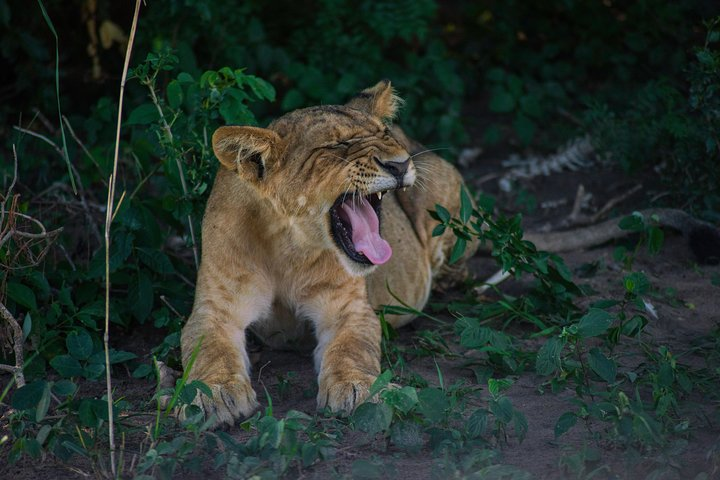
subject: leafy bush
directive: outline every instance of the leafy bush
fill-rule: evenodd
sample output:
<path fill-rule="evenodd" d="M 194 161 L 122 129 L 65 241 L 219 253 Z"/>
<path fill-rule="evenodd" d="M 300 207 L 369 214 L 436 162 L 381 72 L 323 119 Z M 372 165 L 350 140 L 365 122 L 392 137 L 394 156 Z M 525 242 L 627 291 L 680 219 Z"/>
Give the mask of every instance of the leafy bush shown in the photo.
<path fill-rule="evenodd" d="M 717 192 L 720 187 L 720 141 L 717 136 L 720 126 L 720 16 L 706 23 L 707 35 L 703 46 L 695 49 L 695 58 L 687 67 L 688 88 L 669 78 L 663 78 L 647 83 L 631 101 L 627 109 L 614 112 L 605 104 L 589 110 L 587 122 L 594 131 L 597 143 L 628 171 L 655 166 L 679 201 L 693 206 L 710 218 L 717 219 L 720 202 Z"/>

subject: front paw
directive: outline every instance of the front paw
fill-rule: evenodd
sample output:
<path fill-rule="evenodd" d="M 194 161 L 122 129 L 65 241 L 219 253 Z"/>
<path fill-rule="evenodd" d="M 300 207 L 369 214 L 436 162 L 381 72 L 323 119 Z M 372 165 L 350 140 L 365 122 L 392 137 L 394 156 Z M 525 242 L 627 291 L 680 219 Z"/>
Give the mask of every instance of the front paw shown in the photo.
<path fill-rule="evenodd" d="M 192 403 L 198 406 L 205 413 L 205 417 L 209 418 L 214 414 L 216 419 L 213 427 L 223 424 L 233 425 L 235 420 L 247 418 L 260 407 L 256 399 L 256 395 L 249 382 L 238 381 L 221 384 L 209 384 L 208 386 L 212 393 L 212 398 L 198 391 L 196 396 Z M 185 415 L 185 410 L 183 407 L 179 412 L 179 418 L 184 421 Z"/>
<path fill-rule="evenodd" d="M 349 414 L 360 404 L 367 400 L 370 388 L 377 377 L 359 372 L 348 372 L 341 374 L 328 375 L 321 378 L 319 384 L 319 391 L 317 399 L 318 408 L 321 409 L 328 407 L 334 412 L 338 413 L 343 412 Z"/>

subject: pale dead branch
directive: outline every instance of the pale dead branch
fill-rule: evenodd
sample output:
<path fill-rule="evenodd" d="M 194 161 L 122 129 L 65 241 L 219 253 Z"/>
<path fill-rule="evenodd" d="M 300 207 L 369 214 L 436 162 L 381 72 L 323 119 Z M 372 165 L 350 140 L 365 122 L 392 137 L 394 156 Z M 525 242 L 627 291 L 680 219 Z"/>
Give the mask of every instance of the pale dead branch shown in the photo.
<path fill-rule="evenodd" d="M 23 349 L 24 337 L 22 329 L 19 322 L 11 313 L 4 304 L 0 302 L 0 315 L 11 327 L 13 334 L 13 348 L 15 356 L 15 366 L 0 364 L 0 370 L 10 371 L 14 377 L 16 385 L 19 387 L 25 386 L 25 380 L 23 372 L 24 362 L 24 354 Z"/>

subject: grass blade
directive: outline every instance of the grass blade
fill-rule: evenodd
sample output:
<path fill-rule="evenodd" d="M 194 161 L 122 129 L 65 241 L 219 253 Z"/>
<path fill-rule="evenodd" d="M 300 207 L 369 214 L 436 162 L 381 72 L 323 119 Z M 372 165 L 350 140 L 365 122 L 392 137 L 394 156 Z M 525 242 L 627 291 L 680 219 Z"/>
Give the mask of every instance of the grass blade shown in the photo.
<path fill-rule="evenodd" d="M 62 139 L 63 153 L 74 194 L 78 193 L 73 172 L 71 167 L 64 128 L 62 119 L 62 115 L 60 103 L 59 74 L 59 39 L 55 27 L 46 10 L 42 0 L 37 0 L 44 18 L 55 39 L 55 84 L 59 123 Z"/>

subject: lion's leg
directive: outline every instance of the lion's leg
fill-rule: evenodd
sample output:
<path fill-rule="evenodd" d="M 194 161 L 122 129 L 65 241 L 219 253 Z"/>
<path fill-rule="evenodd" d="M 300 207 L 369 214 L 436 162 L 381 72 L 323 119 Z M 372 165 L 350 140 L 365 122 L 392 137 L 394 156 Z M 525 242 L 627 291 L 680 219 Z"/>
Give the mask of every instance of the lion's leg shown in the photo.
<path fill-rule="evenodd" d="M 317 398 L 318 408 L 330 407 L 333 411 L 351 412 L 356 406 L 367 398 L 370 387 L 380 373 L 380 349 L 381 333 L 378 319 L 368 302 L 363 278 L 358 278 L 306 300 L 309 314 L 314 323 L 318 344 L 314 352 L 316 369 L 320 372 L 318 376 L 319 390 Z"/>
<path fill-rule="evenodd" d="M 261 280 L 237 274 L 234 281 L 225 278 L 214 281 L 208 279 L 201 272 L 193 311 L 182 331 L 181 342 L 183 365 L 187 369 L 195 347 L 200 346 L 189 376 L 190 380 L 201 380 L 212 389 L 212 398 L 199 393 L 194 402 L 203 409 L 208 417 L 212 414 L 216 414 L 218 423 L 232 424 L 237 418 L 249 416 L 258 406 L 255 393 L 251 386 L 249 375 L 250 365 L 245 344 L 245 330 L 253 322 L 268 315 L 272 297 L 270 289 L 263 290 Z"/>

